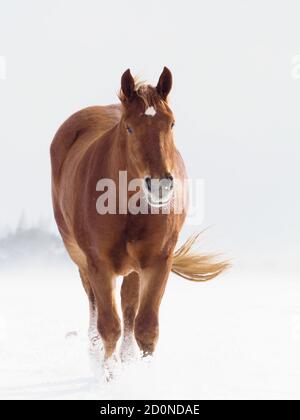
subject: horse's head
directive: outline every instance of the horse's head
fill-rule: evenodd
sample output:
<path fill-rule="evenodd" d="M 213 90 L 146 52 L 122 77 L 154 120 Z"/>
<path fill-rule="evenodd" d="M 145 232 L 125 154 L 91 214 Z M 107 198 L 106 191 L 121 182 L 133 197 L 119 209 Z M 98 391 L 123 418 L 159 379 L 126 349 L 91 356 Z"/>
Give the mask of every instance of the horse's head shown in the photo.
<path fill-rule="evenodd" d="M 175 124 L 173 113 L 167 103 L 167 99 L 172 87 L 172 73 L 165 67 L 163 72 L 156 87 L 136 83 L 129 70 L 126 71 L 122 77 L 120 98 L 124 108 L 123 117 L 121 123 L 121 128 L 126 144 L 128 167 L 136 177 L 144 179 L 144 186 L 150 195 L 154 200 L 167 201 L 171 194 L 173 189 L 173 181 L 175 166 L 176 149 L 175 148 L 172 131 Z M 157 181 L 160 181 L 160 199 L 156 195 L 157 190 L 154 186 Z"/>

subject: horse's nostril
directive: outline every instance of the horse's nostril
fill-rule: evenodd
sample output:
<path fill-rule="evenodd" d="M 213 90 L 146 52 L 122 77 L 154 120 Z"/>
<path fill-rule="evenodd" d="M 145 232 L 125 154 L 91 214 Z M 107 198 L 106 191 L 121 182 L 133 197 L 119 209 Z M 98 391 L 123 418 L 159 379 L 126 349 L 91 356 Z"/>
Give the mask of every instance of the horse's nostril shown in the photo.
<path fill-rule="evenodd" d="M 172 175 L 171 174 L 167 174 L 165 178 L 169 183 L 169 188 L 172 189 L 173 189 L 174 185 L 174 179 Z"/>
<path fill-rule="evenodd" d="M 174 179 L 172 175 L 170 174 L 166 174 L 165 177 L 160 180 L 161 185 L 163 189 L 168 190 L 172 190 L 174 186 Z"/>
<path fill-rule="evenodd" d="M 167 192 L 170 192 L 174 187 L 174 180 L 172 175 L 168 174 L 163 177 L 164 178 L 157 179 L 153 179 L 150 177 L 146 177 L 145 180 L 145 184 L 148 191 L 152 194 L 158 194 L 163 195 Z"/>
<path fill-rule="evenodd" d="M 145 180 L 146 185 L 149 191 L 151 192 L 151 178 L 149 177 L 148 176 Z"/>

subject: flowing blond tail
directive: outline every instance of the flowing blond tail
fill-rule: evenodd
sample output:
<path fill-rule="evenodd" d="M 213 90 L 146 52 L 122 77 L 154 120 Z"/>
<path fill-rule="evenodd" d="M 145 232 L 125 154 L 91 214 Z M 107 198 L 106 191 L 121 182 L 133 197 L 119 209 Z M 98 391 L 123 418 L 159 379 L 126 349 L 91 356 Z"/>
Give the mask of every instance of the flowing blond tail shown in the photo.
<path fill-rule="evenodd" d="M 215 255 L 203 255 L 195 253 L 192 249 L 201 234 L 197 234 L 189 238 L 185 244 L 174 254 L 172 272 L 187 280 L 197 282 L 205 282 L 213 279 L 228 269 L 231 265 L 226 261 L 218 262 Z"/>

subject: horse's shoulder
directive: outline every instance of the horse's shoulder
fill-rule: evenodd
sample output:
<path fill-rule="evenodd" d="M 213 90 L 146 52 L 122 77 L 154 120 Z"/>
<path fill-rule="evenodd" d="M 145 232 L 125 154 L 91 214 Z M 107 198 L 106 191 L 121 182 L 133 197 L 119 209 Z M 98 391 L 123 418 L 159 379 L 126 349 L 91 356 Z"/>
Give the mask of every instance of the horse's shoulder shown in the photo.
<path fill-rule="evenodd" d="M 100 129 L 105 130 L 116 124 L 120 121 L 122 113 L 121 106 L 119 105 L 109 105 L 107 106 L 94 106 L 82 109 L 72 115 L 61 125 L 54 138 L 52 144 L 51 151 L 55 152 L 55 148 L 58 144 L 63 142 L 70 146 L 78 136 L 78 134 L 96 129 Z"/>
<path fill-rule="evenodd" d="M 61 126 L 57 132 L 51 144 L 51 149 L 50 147 L 53 174 L 54 178 L 57 178 L 64 162 L 72 147 L 81 138 L 85 139 L 86 145 L 94 138 L 101 136 L 108 130 L 118 123 L 121 117 L 122 110 L 120 105 L 110 105 L 108 106 L 94 106 L 82 109 L 69 117 Z"/>

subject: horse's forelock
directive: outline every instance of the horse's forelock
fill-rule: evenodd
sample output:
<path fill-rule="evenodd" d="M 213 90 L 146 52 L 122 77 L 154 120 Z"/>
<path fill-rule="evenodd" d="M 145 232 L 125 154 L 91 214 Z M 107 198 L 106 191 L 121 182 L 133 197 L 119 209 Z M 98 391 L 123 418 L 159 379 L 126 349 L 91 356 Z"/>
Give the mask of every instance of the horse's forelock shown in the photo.
<path fill-rule="evenodd" d="M 155 109 L 161 108 L 166 108 L 167 103 L 163 100 L 154 87 L 146 84 L 138 79 L 135 79 L 135 91 L 137 95 L 137 98 L 141 99 L 144 105 L 145 110 L 153 106 Z M 121 89 L 119 94 L 119 98 L 125 107 L 129 104 L 124 94 Z"/>

